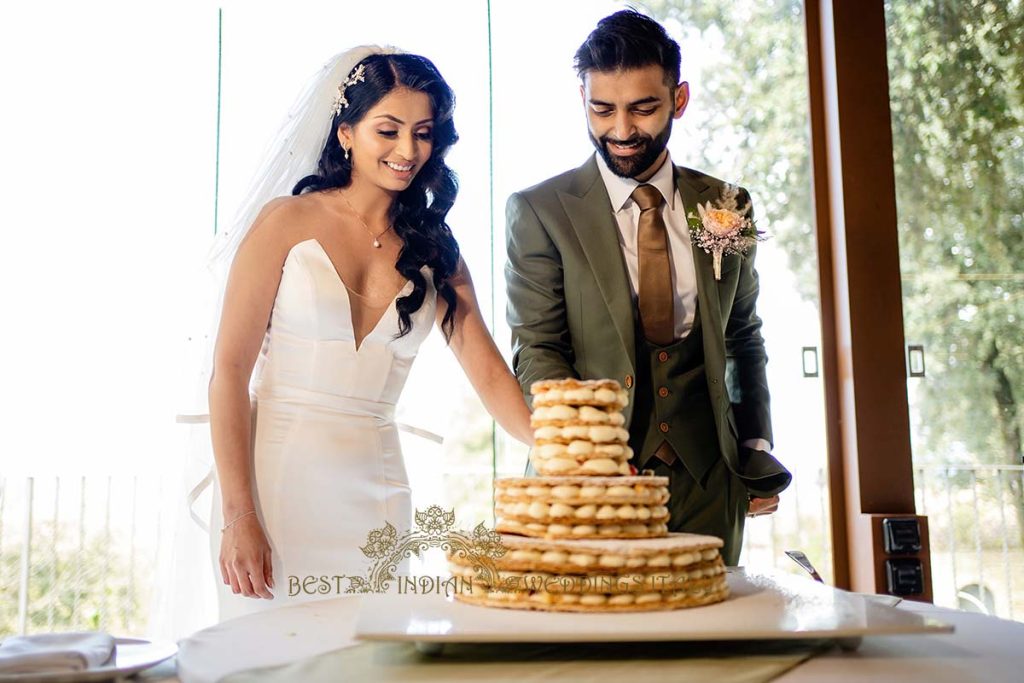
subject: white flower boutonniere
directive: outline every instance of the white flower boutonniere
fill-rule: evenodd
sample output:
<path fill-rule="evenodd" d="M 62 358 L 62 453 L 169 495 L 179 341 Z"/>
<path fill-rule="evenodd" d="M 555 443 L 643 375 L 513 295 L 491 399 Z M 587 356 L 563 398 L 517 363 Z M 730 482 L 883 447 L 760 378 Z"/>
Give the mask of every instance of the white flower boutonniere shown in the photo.
<path fill-rule="evenodd" d="M 753 221 L 749 217 L 749 204 L 743 207 L 738 207 L 737 202 L 739 187 L 734 185 L 726 185 L 720 199 L 712 205 L 710 201 L 697 206 L 699 216 L 690 212 L 688 221 L 693 242 L 707 253 L 712 254 L 715 280 L 721 280 L 721 262 L 723 254 L 744 254 L 757 242 L 766 239 L 756 228 Z"/>

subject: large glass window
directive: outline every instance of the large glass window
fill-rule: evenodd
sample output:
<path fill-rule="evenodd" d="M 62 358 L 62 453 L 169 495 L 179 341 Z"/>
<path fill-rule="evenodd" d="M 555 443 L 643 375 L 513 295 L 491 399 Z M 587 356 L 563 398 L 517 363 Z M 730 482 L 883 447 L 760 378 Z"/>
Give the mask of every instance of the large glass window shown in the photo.
<path fill-rule="evenodd" d="M 20 93 L 25 105 L 4 112 L 5 179 L 16 192 L 8 244 L 13 257 L 0 272 L 16 334 L 4 335 L 7 394 L 16 398 L 0 460 L 0 634 L 60 627 L 113 629 L 123 634 L 144 632 L 157 549 L 170 541 L 157 513 L 177 501 L 186 427 L 174 423 L 182 404 L 182 359 L 204 343 L 194 335 L 195 272 L 215 231 L 228 225 L 261 151 L 305 78 L 338 50 L 360 43 L 393 44 L 431 57 L 457 93 L 456 120 L 461 138 L 448 160 L 460 175 L 461 192 L 449 219 L 473 275 L 484 313 L 502 350 L 508 353 L 509 335 L 504 316 L 504 205 L 508 194 L 580 164 L 592 153 L 571 57 L 597 20 L 627 4 L 610 0 L 538 1 L 393 0 L 384 15 L 377 5 L 322 1 L 270 5 L 233 1 L 161 9 L 129 3 L 63 8 L 57 21 L 49 8 L 24 4 L 5 11 L 0 52 L 5 90 Z M 819 343 L 815 253 L 811 218 L 806 76 L 801 2 L 675 0 L 646 4 L 683 46 L 683 78 L 691 83 L 692 103 L 675 128 L 670 148 L 674 161 L 749 187 L 762 228 L 772 237 L 759 247 L 760 307 L 768 348 L 776 452 L 796 476 L 778 514 L 749 523 L 745 563 L 787 566 L 782 549 L 802 548 L 827 576 L 831 569 L 821 380 L 813 362 Z M 492 523 L 492 478 L 522 474 L 527 451 L 498 433 L 437 333 L 424 344 L 399 408 L 399 421 L 444 435 L 444 443 L 402 435 L 416 505 L 454 507 L 459 524 Z"/>
<path fill-rule="evenodd" d="M 0 127 L 5 205 L 2 286 L 6 299 L 0 353 L 4 359 L 3 442 L 0 452 L 0 636 L 23 630 L 102 628 L 121 634 L 143 633 L 157 547 L 168 538 L 154 507 L 167 472 L 180 471 L 179 429 L 174 422 L 187 295 L 182 287 L 185 273 L 213 232 L 216 117 L 216 10 L 187 6 L 159 9 L 141 3 L 53 4 L 5 4 L 0 21 L 0 78 L 7 96 Z"/>
<path fill-rule="evenodd" d="M 935 602 L 1019 619 L 1024 617 L 1024 479 L 1024 344 L 1021 333 L 1024 310 L 1024 105 L 1019 81 L 1024 65 L 1020 42 L 1024 29 L 1024 10 L 1019 2 L 952 3 L 939 0 L 890 0 L 887 5 L 889 71 L 905 329 L 907 341 L 913 453 L 918 511 L 929 516 Z"/>
<path fill-rule="evenodd" d="M 707 0 L 664 0 L 648 3 L 655 16 L 662 18 L 680 41 L 683 54 L 683 77 L 691 86 L 691 104 L 675 128 L 671 148 L 674 161 L 745 186 L 752 194 L 758 227 L 770 238 L 758 246 L 757 262 L 761 291 L 758 303 L 767 350 L 775 453 L 794 474 L 793 484 L 783 496 L 778 514 L 748 521 L 742 563 L 800 571 L 782 552 L 788 549 L 802 549 L 829 581 L 832 573 L 823 389 L 819 350 L 821 346 L 817 258 L 812 207 L 806 45 L 802 1 L 792 0 L 769 3 L 752 0 L 724 3 Z"/>

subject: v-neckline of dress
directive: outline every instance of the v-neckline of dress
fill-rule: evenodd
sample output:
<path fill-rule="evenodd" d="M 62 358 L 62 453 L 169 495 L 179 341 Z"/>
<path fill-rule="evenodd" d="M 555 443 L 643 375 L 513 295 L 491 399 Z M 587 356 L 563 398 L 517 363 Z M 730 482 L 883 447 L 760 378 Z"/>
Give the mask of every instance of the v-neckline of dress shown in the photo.
<path fill-rule="evenodd" d="M 307 242 L 314 242 L 330 266 L 345 295 L 348 306 L 348 316 L 350 328 L 352 332 L 352 340 L 354 351 L 358 354 L 365 344 L 366 340 L 372 337 L 380 327 L 385 318 L 389 317 L 390 312 L 397 310 L 396 305 L 397 300 L 408 288 L 413 283 L 407 279 L 400 289 L 396 292 L 373 326 L 362 339 L 356 339 L 356 329 L 353 314 L 354 310 L 350 289 L 344 280 L 327 250 L 317 238 L 310 238 Z"/>

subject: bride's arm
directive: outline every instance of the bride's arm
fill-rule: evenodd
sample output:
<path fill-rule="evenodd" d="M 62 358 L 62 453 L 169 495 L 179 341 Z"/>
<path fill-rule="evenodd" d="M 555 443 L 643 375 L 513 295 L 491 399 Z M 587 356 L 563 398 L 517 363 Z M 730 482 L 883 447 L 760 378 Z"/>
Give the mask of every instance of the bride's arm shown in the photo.
<path fill-rule="evenodd" d="M 209 388 L 210 423 L 213 449 L 221 492 L 223 517 L 226 525 L 231 525 L 231 548 L 240 551 L 229 557 L 225 556 L 223 541 L 221 559 L 222 577 L 234 590 L 248 596 L 272 597 L 264 584 L 271 584 L 269 550 L 255 514 L 250 463 L 251 415 L 249 381 L 265 334 L 280 278 L 287 240 L 279 227 L 282 199 L 268 203 L 239 247 L 229 274 L 214 353 L 214 362 Z M 234 570 L 230 565 L 240 563 Z"/>
<path fill-rule="evenodd" d="M 450 347 L 487 410 L 505 431 L 523 443 L 533 444 L 533 432 L 530 426 L 530 412 L 518 383 L 498 349 L 483 320 L 471 277 L 464 261 L 460 261 L 458 272 L 451 281 L 457 301 L 453 335 L 450 341 Z M 438 301 L 437 323 L 439 327 L 447 310 L 447 303 L 439 296 Z"/>

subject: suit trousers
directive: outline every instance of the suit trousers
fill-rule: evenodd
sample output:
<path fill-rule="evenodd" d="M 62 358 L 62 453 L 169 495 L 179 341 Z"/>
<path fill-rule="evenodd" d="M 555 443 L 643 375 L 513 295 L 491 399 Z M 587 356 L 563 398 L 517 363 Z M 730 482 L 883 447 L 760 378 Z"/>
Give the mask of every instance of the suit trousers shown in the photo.
<path fill-rule="evenodd" d="M 669 527 L 671 531 L 713 535 L 723 538 L 724 544 L 721 555 L 726 564 L 733 567 L 738 563 L 741 549 L 745 519 L 749 506 L 747 489 L 721 458 L 707 471 L 705 484 L 702 488 L 678 459 L 670 466 L 656 458 L 651 458 L 647 465 L 657 476 L 669 476 L 670 499 L 668 505 L 670 512 Z"/>

